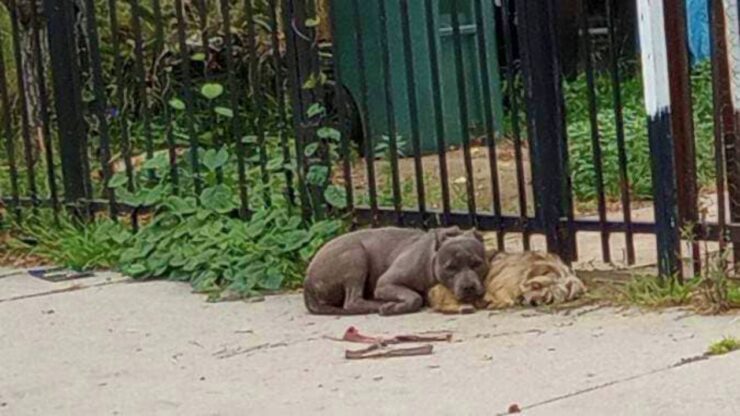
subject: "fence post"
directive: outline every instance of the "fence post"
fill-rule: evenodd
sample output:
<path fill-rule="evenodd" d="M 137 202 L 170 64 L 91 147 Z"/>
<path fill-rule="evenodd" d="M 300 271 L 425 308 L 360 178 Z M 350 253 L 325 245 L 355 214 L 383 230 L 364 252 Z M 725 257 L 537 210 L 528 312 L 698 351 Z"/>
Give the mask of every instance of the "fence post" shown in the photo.
<path fill-rule="evenodd" d="M 85 152 L 85 130 L 82 103 L 80 71 L 76 54 L 74 31 L 74 3 L 70 0 L 45 0 L 44 7 L 47 18 L 47 27 L 52 74 L 54 99 L 57 117 L 59 132 L 61 163 L 65 190 L 64 195 L 67 203 L 73 203 L 86 196 L 84 176 L 83 152 Z"/>
<path fill-rule="evenodd" d="M 570 207 L 570 190 L 568 177 L 567 154 L 561 77 L 556 38 L 556 0 L 517 0 L 516 7 L 522 65 L 526 96 L 527 122 L 530 144 L 537 221 L 544 227 L 548 251 L 558 253 L 567 263 L 573 259 L 573 232 L 565 225 Z"/>
<path fill-rule="evenodd" d="M 726 155 L 726 166 L 728 186 L 730 215 L 730 221 L 734 223 L 740 222 L 740 133 L 738 129 L 740 125 L 740 28 L 738 0 L 724 0 L 716 6 L 723 8 L 722 13 L 722 27 L 723 31 L 719 33 L 720 26 L 715 29 L 723 38 L 721 43 L 714 42 L 719 46 L 723 46 L 723 51 L 717 51 L 727 59 L 722 59 L 726 66 L 722 71 L 726 78 L 720 80 L 721 84 L 720 90 L 723 94 L 722 100 L 724 104 L 722 110 L 723 128 L 725 137 Z M 740 261 L 740 244 L 733 242 L 733 262 L 737 274 Z"/>
<path fill-rule="evenodd" d="M 667 63 L 669 71 L 669 80 L 671 108 L 671 126 L 674 143 L 674 155 L 676 172 L 681 172 L 683 179 L 680 187 L 677 187 L 678 214 L 680 219 L 680 226 L 696 225 L 699 221 L 698 202 L 698 192 L 696 172 L 696 157 L 694 137 L 693 109 L 692 105 L 686 13 L 686 0 L 664 0 L 667 56 Z M 695 240 L 691 245 L 691 254 L 694 273 L 698 273 L 701 268 L 699 245 Z"/>
<path fill-rule="evenodd" d="M 643 80 L 651 162 L 658 257 L 659 274 L 663 277 L 676 276 L 680 271 L 678 254 L 680 254 L 676 191 L 676 178 L 671 127 L 671 101 L 669 91 L 669 74 L 667 62 L 667 49 L 663 0 L 638 0 L 638 19 Z"/>

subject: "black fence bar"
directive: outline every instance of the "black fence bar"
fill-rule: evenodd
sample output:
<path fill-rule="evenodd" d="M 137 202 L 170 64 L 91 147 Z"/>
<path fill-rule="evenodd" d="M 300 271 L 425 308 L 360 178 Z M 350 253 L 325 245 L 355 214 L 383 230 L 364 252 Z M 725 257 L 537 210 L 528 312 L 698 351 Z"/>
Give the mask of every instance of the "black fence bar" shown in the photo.
<path fill-rule="evenodd" d="M 85 130 L 83 114 L 81 90 L 79 77 L 80 73 L 77 63 L 73 29 L 74 19 L 71 8 L 66 0 L 46 0 L 44 9 L 47 18 L 48 40 L 53 83 L 54 100 L 58 125 L 64 185 L 64 194 L 66 202 L 74 202 L 84 198 L 86 194 L 83 164 L 84 140 Z"/>
<path fill-rule="evenodd" d="M 678 212 L 682 227 L 699 222 L 698 203 L 698 189 L 696 177 L 696 156 L 694 140 L 694 130 L 687 29 L 686 0 L 664 0 L 666 24 L 666 31 L 671 107 L 671 125 L 674 142 L 674 155 L 677 172 L 682 172 L 681 186 L 677 186 Z M 701 255 L 698 243 L 692 240 L 690 247 L 694 274 L 698 273 L 701 269 Z"/>
<path fill-rule="evenodd" d="M 369 108 L 369 94 L 367 81 L 364 38 L 364 26 L 362 23 L 362 17 L 360 13 L 359 0 L 352 0 L 353 16 L 353 22 L 356 30 L 355 37 L 357 52 L 357 58 L 359 82 L 361 94 L 361 109 L 366 115 Z M 371 213 L 377 212 L 378 208 L 375 171 L 375 162 L 373 140 L 373 132 L 369 125 L 369 120 L 366 118 L 363 124 L 364 153 L 367 173 L 367 186 Z"/>
<path fill-rule="evenodd" d="M 411 132 L 411 141 L 414 160 L 415 180 L 415 184 L 417 195 L 417 205 L 421 218 L 425 218 L 427 209 L 425 189 L 423 164 L 421 154 L 421 137 L 419 119 L 419 114 L 417 96 L 417 86 L 415 76 L 415 65 L 411 37 L 409 7 L 409 0 L 400 0 L 400 6 L 401 26 L 403 39 L 404 61 L 406 69 L 406 80 Z"/>
<path fill-rule="evenodd" d="M 168 104 L 171 98 L 171 88 L 166 88 L 163 98 L 162 114 L 165 121 L 165 135 L 168 152 L 170 170 L 169 168 L 170 179 L 173 189 L 173 194 L 179 195 L 179 173 L 177 165 L 177 148 L 173 131 L 174 127 L 171 114 L 170 107 Z M 153 79 L 160 80 L 158 72 L 160 71 L 159 65 L 161 61 L 165 43 L 164 34 L 164 25 L 160 0 L 152 0 L 152 8 L 154 27 L 154 40 L 152 62 Z M 169 73 L 162 76 L 169 77 Z"/>
<path fill-rule="evenodd" d="M 271 44 L 273 49 L 272 58 L 275 71 L 275 77 L 274 81 L 275 89 L 275 96 L 278 112 L 277 117 L 278 121 L 277 128 L 277 132 L 281 147 L 284 165 L 289 166 L 291 162 L 291 158 L 290 149 L 288 141 L 288 135 L 286 131 L 288 114 L 286 110 L 283 74 L 283 61 L 281 53 L 279 20 L 277 14 L 278 4 L 278 0 L 270 0 L 268 6 L 270 11 L 271 33 Z M 289 168 L 283 168 L 286 182 L 286 195 L 288 200 L 291 204 L 295 204 L 295 193 L 293 175 L 293 170 Z"/>
<path fill-rule="evenodd" d="M 592 60 L 592 49 L 589 23 L 587 5 L 584 0 L 580 0 L 580 15 L 579 20 L 581 44 L 582 48 L 582 58 L 586 75 L 587 94 L 592 150 L 595 179 L 595 186 L 597 195 L 598 215 L 600 222 L 605 223 L 607 219 L 607 210 L 604 186 L 602 156 L 601 141 L 598 120 L 598 111 L 596 99 L 596 87 L 594 79 L 594 72 Z M 609 240 L 610 236 L 605 226 L 601 231 L 601 241 L 602 257 L 603 261 L 607 263 L 611 262 L 610 244 Z"/>
<path fill-rule="evenodd" d="M 569 214 L 569 199 L 566 161 L 564 157 L 565 149 L 564 111 L 562 98 L 560 66 L 558 60 L 554 21 L 556 8 L 554 0 L 517 0 L 517 8 L 524 79 L 527 101 L 529 134 L 531 146 L 533 179 L 536 197 L 537 217 L 546 227 L 546 235 L 548 250 L 556 253 L 569 264 L 573 257 L 573 237 L 571 227 L 562 227 L 560 218 L 567 218 Z"/>
<path fill-rule="evenodd" d="M 442 87 L 437 42 L 438 33 L 437 24 L 435 17 L 434 8 L 437 7 L 437 3 L 430 0 L 425 0 L 424 6 L 425 10 L 426 28 L 429 53 L 429 60 L 432 82 L 431 88 L 434 111 L 434 115 L 435 131 L 440 174 L 443 217 L 442 225 L 448 225 L 451 210 L 448 171 L 446 155 L 446 145 L 444 123 L 444 111 L 442 103 L 441 89 Z"/>
<path fill-rule="evenodd" d="M 0 48 L 0 103 L 2 106 L 2 127 L 5 138 L 5 148 L 7 155 L 7 161 L 10 178 L 10 188 L 11 198 L 8 199 L 11 209 L 15 215 L 17 221 L 21 221 L 21 211 L 19 190 L 18 171 L 16 165 L 14 135 L 12 125 L 11 105 L 8 94 L 8 86 L 6 72 L 5 58 L 3 48 Z M 2 34 L 0 32 L 0 44 L 4 44 Z"/>
<path fill-rule="evenodd" d="M 143 135 L 145 140 L 146 148 L 146 159 L 152 159 L 154 151 L 154 146 L 151 128 L 149 102 L 147 90 L 147 84 L 146 73 L 144 65 L 144 49 L 141 24 L 141 8 L 139 0 L 130 0 L 132 30 L 134 35 L 134 70 L 137 81 L 137 88 L 136 93 L 138 110 L 137 114 L 142 120 Z M 155 172 L 153 169 L 148 169 L 147 173 L 150 180 L 154 180 Z"/>
<path fill-rule="evenodd" d="M 16 67 L 16 73 L 18 104 L 20 108 L 21 120 L 21 135 L 24 152 L 26 168 L 26 176 L 29 196 L 35 201 L 38 197 L 38 192 L 35 174 L 36 160 L 34 153 L 34 146 L 31 137 L 29 121 L 27 93 L 25 82 L 23 75 L 23 61 L 20 43 L 20 34 L 18 18 L 18 7 L 15 0 L 11 0 L 9 5 L 12 30 L 12 41 Z"/>
<path fill-rule="evenodd" d="M 623 217 L 625 224 L 625 248 L 628 265 L 635 264 L 635 254 L 633 234 L 631 226 L 631 203 L 629 177 L 627 167 L 627 159 L 621 91 L 619 64 L 619 47 L 617 39 L 617 30 L 615 18 L 616 12 L 616 0 L 606 0 L 609 50 L 609 70 L 611 81 L 612 98 L 615 121 L 615 133 L 617 145 L 620 185 L 620 193 Z"/>
<path fill-rule="evenodd" d="M 153 59 L 155 63 L 155 69 L 156 67 L 156 63 L 159 57 L 163 50 L 164 46 L 164 29 L 162 11 L 160 0 L 152 0 L 152 9 L 154 24 L 154 39 L 155 37 L 154 49 L 155 53 Z"/>
<path fill-rule="evenodd" d="M 510 108 L 514 150 L 515 152 L 515 165 L 517 184 L 519 215 L 524 224 L 527 220 L 527 197 L 523 158 L 519 113 L 520 109 L 519 107 L 518 90 L 516 83 L 516 73 L 513 49 L 516 36 L 516 32 L 512 26 L 514 17 L 510 6 L 515 0 L 501 0 L 502 12 L 502 26 L 505 38 L 504 46 L 507 65 L 506 66 L 506 78 L 508 86 L 508 97 Z M 526 251 L 530 249 L 530 240 L 528 228 L 524 226 L 523 233 L 523 247 Z"/>
<path fill-rule="evenodd" d="M 475 16 L 475 21 L 479 31 L 477 37 L 478 56 L 483 102 L 484 120 L 486 131 L 486 143 L 488 150 L 488 162 L 491 181 L 492 201 L 492 208 L 495 216 L 502 216 L 501 204 L 497 154 L 496 150 L 495 123 L 492 105 L 492 97 L 487 41 L 483 15 L 483 11 L 482 0 L 475 0 L 474 6 Z M 505 251 L 505 238 L 503 226 L 499 226 L 496 233 L 498 250 Z"/>
<path fill-rule="evenodd" d="M 726 56 L 723 52 L 724 25 L 722 21 L 721 2 L 714 0 L 708 0 L 708 12 L 710 29 L 709 37 L 712 73 L 712 90 L 714 133 L 715 167 L 716 171 L 717 205 L 718 224 L 721 232 L 718 240 L 720 252 L 724 252 L 726 245 L 725 230 L 726 226 L 725 189 L 725 144 L 724 139 L 725 129 L 723 117 L 723 83 L 722 78 L 727 78 L 728 74 L 724 72 L 721 61 L 725 60 Z"/>
<path fill-rule="evenodd" d="M 198 16 L 198 26 L 200 33 L 200 41 L 203 55 L 202 70 L 203 78 L 207 84 L 212 79 L 210 67 L 212 61 L 211 40 L 210 31 L 208 25 L 208 16 L 209 8 L 206 0 L 195 0 L 195 6 Z M 201 122 L 201 129 L 207 131 L 211 131 L 215 130 L 213 126 L 213 119 L 207 118 Z M 219 166 L 215 169 L 216 181 L 219 185 L 224 182 L 223 168 Z M 207 101 L 207 108 L 209 113 L 214 114 L 215 105 L 213 99 L 209 98 Z M 217 148 L 223 144 L 219 134 L 213 134 L 213 143 Z"/>
<path fill-rule="evenodd" d="M 286 60 L 288 71 L 288 80 L 290 96 L 290 102 L 292 106 L 292 117 L 295 135 L 294 146 L 296 161 L 298 192 L 303 218 L 308 219 L 311 215 L 311 209 L 307 189 L 304 151 L 305 127 L 304 129 L 305 109 L 302 88 L 303 84 L 302 77 L 302 65 L 297 55 L 298 45 L 300 41 L 294 27 L 294 0 L 283 0 L 282 5 L 284 27 L 286 28 Z"/>
<path fill-rule="evenodd" d="M 194 190 L 196 195 L 200 195 L 202 188 L 202 179 L 200 174 L 199 149 L 198 140 L 196 135 L 193 110 L 194 102 L 192 94 L 192 84 L 190 70 L 190 57 L 186 40 L 186 35 L 183 5 L 182 0 L 175 0 L 175 5 L 177 25 L 177 32 L 182 75 L 182 92 L 185 103 L 185 120 L 187 132 L 189 139 L 191 170 L 192 170 Z"/>
<path fill-rule="evenodd" d="M 640 31 L 643 80 L 651 161 L 652 181 L 656 227 L 659 274 L 664 277 L 681 276 L 682 271 L 679 262 L 680 246 L 676 200 L 676 176 L 673 155 L 673 142 L 670 123 L 671 112 L 669 91 L 663 6 L 661 2 L 653 3 L 646 1 L 638 1 L 638 8 Z"/>
<path fill-rule="evenodd" d="M 332 43 L 332 50 L 334 77 L 334 96 L 333 104 L 337 114 L 337 127 L 340 134 L 340 149 L 342 161 L 342 169 L 345 193 L 345 200 L 346 210 L 352 214 L 354 207 L 354 198 L 352 174 L 350 141 L 351 141 L 349 125 L 347 125 L 350 118 L 347 107 L 350 103 L 351 97 L 344 93 L 341 66 L 339 63 L 339 38 L 341 37 L 337 30 L 336 17 L 334 13 L 334 4 L 330 2 L 330 24 Z"/>
<path fill-rule="evenodd" d="M 740 189 L 738 189 L 740 178 L 740 172 L 736 170 L 734 147 L 737 141 L 735 128 L 732 99 L 731 95 L 733 87 L 730 81 L 730 71 L 728 59 L 728 42 L 726 38 L 726 26 L 724 2 L 720 0 L 710 1 L 709 7 L 713 8 L 713 14 L 709 14 L 712 27 L 710 37 L 712 57 L 713 107 L 715 115 L 715 132 L 719 121 L 721 133 L 723 152 L 723 163 L 725 167 L 724 176 L 726 183 L 724 188 L 729 195 L 730 221 L 740 216 Z M 722 209 L 718 209 L 718 216 L 723 216 L 718 223 L 723 224 L 727 221 L 724 195 L 722 200 L 719 196 L 720 188 L 718 188 L 718 205 L 723 202 Z M 733 254 L 740 253 L 740 245 L 734 245 Z M 720 248 L 724 248 L 726 239 L 724 237 L 720 242 Z M 737 255 L 731 262 L 736 263 Z M 717 180 L 721 179 L 718 171 Z"/>
<path fill-rule="evenodd" d="M 245 7 L 248 39 L 247 44 L 249 55 L 249 82 L 251 89 L 253 108 L 255 113 L 253 116 L 253 127 L 258 139 L 259 153 L 259 161 L 262 181 L 264 185 L 264 192 L 265 203 L 269 206 L 271 202 L 271 194 L 268 189 L 269 179 L 269 174 L 267 170 L 267 149 L 265 139 L 265 116 L 263 95 L 261 83 L 261 77 L 259 73 L 259 58 L 257 55 L 255 21 L 252 0 L 245 0 Z"/>
<path fill-rule="evenodd" d="M 125 101 L 125 92 L 123 88 L 118 88 L 115 101 L 119 108 L 113 115 L 119 120 L 121 135 L 121 151 L 127 178 L 127 188 L 129 192 L 133 192 L 135 188 L 134 177 L 134 169 L 131 158 L 131 144 L 129 134 L 129 130 L 128 119 L 124 113 L 123 108 Z M 111 32 L 111 52 L 113 56 L 114 70 L 114 78 L 117 85 L 123 85 L 123 66 L 120 51 L 120 43 L 118 30 L 119 26 L 118 21 L 117 4 L 117 0 L 108 0 L 109 13 Z"/>
<path fill-rule="evenodd" d="M 381 59 L 385 97 L 385 105 L 387 121 L 390 158 L 393 205 L 398 216 L 397 221 L 398 226 L 403 224 L 402 209 L 402 199 L 400 185 L 398 162 L 399 155 L 397 145 L 397 131 L 395 117 L 395 110 L 393 96 L 393 90 L 390 59 L 390 54 L 388 42 L 388 26 L 387 24 L 388 16 L 386 8 L 386 0 L 378 1 L 379 12 Z"/>
<path fill-rule="evenodd" d="M 94 111 L 98 122 L 98 126 L 100 137 L 100 160 L 103 177 L 103 184 L 104 192 L 109 202 L 109 213 L 111 218 L 115 220 L 117 218 L 115 190 L 107 185 L 112 177 L 110 141 L 109 129 L 106 111 L 107 103 L 100 50 L 94 0 L 85 0 L 87 32 L 91 58 L 90 61 L 92 76 L 95 101 L 94 106 Z"/>
<path fill-rule="evenodd" d="M 49 196 L 52 202 L 52 209 L 55 217 L 59 214 L 60 207 L 56 180 L 54 154 L 50 128 L 50 118 L 48 104 L 48 93 L 46 83 L 46 70 L 44 66 L 44 56 L 41 51 L 41 46 L 40 29 L 38 15 L 38 6 L 35 1 L 29 3 L 30 19 L 30 23 L 32 30 L 32 54 L 35 65 L 38 91 L 39 109 L 39 113 L 41 124 L 41 132 L 45 155 L 47 179 L 49 190 Z"/>
<path fill-rule="evenodd" d="M 458 0 L 451 0 L 451 15 L 452 35 L 454 48 L 455 64 L 458 97 L 459 115 L 461 127 L 462 152 L 464 160 L 466 184 L 466 191 L 468 210 L 471 215 L 471 222 L 470 226 L 476 226 L 474 221 L 476 213 L 475 186 L 470 146 L 469 127 L 469 112 L 468 107 L 466 82 L 459 17 L 459 4 Z"/>
<path fill-rule="evenodd" d="M 248 190 L 246 180 L 246 170 L 244 156 L 245 152 L 244 145 L 242 141 L 242 131 L 241 118 L 236 111 L 239 106 L 239 91 L 241 91 L 236 81 L 234 74 L 235 71 L 233 59 L 233 40 L 231 32 L 231 11 L 230 0 L 219 0 L 224 29 L 224 45 L 226 53 L 225 59 L 230 102 L 232 108 L 233 114 L 231 118 L 231 135 L 237 155 L 238 190 L 240 201 L 239 217 L 243 219 L 248 217 L 249 209 Z"/>

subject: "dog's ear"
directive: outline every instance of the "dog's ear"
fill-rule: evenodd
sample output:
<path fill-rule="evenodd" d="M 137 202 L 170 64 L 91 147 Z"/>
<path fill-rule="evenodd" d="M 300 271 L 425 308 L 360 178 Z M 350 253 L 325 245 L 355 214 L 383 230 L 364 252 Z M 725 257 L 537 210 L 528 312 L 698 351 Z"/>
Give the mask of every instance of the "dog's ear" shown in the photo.
<path fill-rule="evenodd" d="M 456 226 L 452 226 L 454 227 L 440 228 L 436 229 L 433 231 L 435 235 L 435 250 L 438 250 L 439 248 L 447 239 L 463 235 L 462 230 Z"/>
<path fill-rule="evenodd" d="M 473 228 L 463 233 L 463 236 L 476 239 L 482 243 L 484 243 L 484 239 L 483 236 L 477 229 Z"/>

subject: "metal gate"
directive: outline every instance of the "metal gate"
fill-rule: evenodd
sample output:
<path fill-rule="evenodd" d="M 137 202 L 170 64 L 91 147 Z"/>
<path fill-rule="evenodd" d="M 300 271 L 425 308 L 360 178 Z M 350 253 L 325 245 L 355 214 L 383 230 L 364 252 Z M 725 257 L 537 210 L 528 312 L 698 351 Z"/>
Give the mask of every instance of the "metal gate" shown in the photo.
<path fill-rule="evenodd" d="M 709 106 L 696 101 L 687 49 L 684 0 L 637 0 L 634 14 L 628 2 L 613 0 L 558 2 L 554 0 L 306 0 L 44 0 L 14 0 L 0 12 L 0 102 L 5 147 L 0 154 L 0 194 L 9 218 L 22 222 L 25 213 L 49 208 L 59 216 L 66 208 L 85 215 L 102 210 L 115 218 L 130 217 L 133 227 L 150 207 L 146 197 L 156 191 L 203 197 L 205 182 L 223 185 L 238 203 L 234 212 L 246 219 L 253 210 L 275 203 L 264 187 L 285 187 L 284 202 L 301 208 L 306 218 L 347 214 L 356 226 L 390 224 L 420 228 L 455 224 L 492 231 L 500 249 L 513 249 L 511 235 L 524 250 L 534 247 L 533 236 L 544 236 L 545 247 L 571 262 L 593 241 L 600 246 L 600 260 L 611 264 L 621 249 L 626 265 L 637 262 L 636 237 L 654 234 L 659 268 L 662 275 L 681 275 L 682 257 L 689 257 L 696 273 L 700 268 L 700 240 L 717 241 L 719 250 L 740 239 L 740 171 L 737 167 L 740 73 L 737 0 L 710 1 L 712 50 Z M 564 39 L 561 7 L 578 8 L 578 44 L 557 44 Z M 577 48 L 580 79 L 563 81 L 561 57 Z M 638 26 L 640 58 L 623 51 L 631 23 Z M 703 212 L 698 202 L 702 198 L 716 199 L 716 214 Z M 708 142 L 696 120 L 711 118 L 712 136 Z M 633 85 L 639 85 L 644 105 L 633 106 Z M 579 245 L 579 236 L 595 233 L 599 237 Z M 646 205 L 653 218 L 635 218 L 645 212 Z"/>

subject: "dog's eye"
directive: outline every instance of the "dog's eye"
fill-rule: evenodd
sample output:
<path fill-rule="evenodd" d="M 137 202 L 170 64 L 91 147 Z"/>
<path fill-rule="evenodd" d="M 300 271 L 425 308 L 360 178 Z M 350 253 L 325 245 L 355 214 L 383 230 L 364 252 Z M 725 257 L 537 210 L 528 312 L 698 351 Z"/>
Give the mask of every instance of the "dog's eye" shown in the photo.
<path fill-rule="evenodd" d="M 470 263 L 470 267 L 473 269 L 475 269 L 479 268 L 482 264 L 482 262 L 475 260 Z"/>

